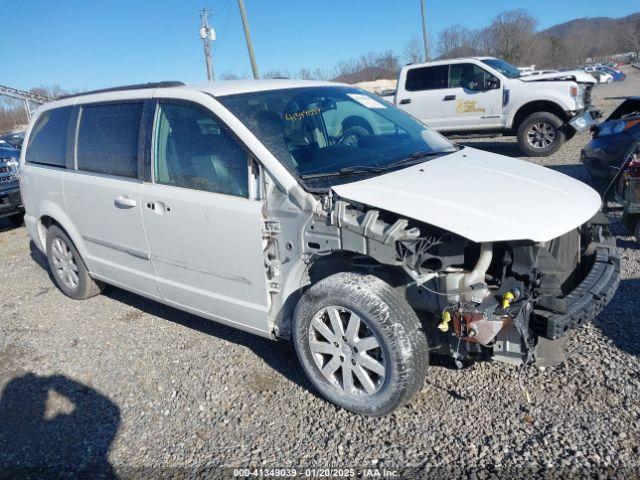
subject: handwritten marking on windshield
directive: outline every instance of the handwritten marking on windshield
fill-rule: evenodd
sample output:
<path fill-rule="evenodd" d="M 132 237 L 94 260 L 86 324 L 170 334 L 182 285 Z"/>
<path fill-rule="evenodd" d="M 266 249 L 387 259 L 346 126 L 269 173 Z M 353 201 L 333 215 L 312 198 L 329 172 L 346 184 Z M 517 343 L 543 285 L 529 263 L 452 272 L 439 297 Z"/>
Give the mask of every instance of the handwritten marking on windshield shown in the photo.
<path fill-rule="evenodd" d="M 297 112 L 289 113 L 285 113 L 284 117 L 286 120 L 293 121 L 301 120 L 308 117 L 320 114 L 321 112 L 320 108 L 316 107 L 311 109 L 302 110 Z"/>

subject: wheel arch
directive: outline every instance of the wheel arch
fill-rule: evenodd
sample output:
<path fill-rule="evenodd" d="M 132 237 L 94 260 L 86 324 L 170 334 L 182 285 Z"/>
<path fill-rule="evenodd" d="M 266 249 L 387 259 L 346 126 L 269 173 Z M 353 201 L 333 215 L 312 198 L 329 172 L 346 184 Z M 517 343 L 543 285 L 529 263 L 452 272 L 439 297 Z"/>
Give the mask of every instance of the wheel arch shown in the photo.
<path fill-rule="evenodd" d="M 356 253 L 348 250 L 339 249 L 327 254 L 312 256 L 308 263 L 304 265 L 288 278 L 283 287 L 283 303 L 276 317 L 278 337 L 289 338 L 294 311 L 304 292 L 320 281 L 334 274 L 354 272 L 376 276 L 404 294 L 408 281 L 408 276 L 400 266 L 382 264 L 368 255 Z"/>
<path fill-rule="evenodd" d="M 549 112 L 559 117 L 563 122 L 567 122 L 569 119 L 564 109 L 558 104 L 552 101 L 546 100 L 536 100 L 522 105 L 515 113 L 511 126 L 511 131 L 516 132 L 523 121 L 531 114 L 541 112 Z"/>
<path fill-rule="evenodd" d="M 308 272 L 309 286 L 329 276 L 339 273 L 346 273 L 353 272 L 372 275 L 377 277 L 389 284 L 395 288 L 403 288 L 409 280 L 408 276 L 404 271 L 401 266 L 384 264 L 378 261 L 371 256 L 346 250 L 337 250 L 329 254 L 319 256 L 309 265 Z"/>
<path fill-rule="evenodd" d="M 69 237 L 80 254 L 88 269 L 92 270 L 88 257 L 88 253 L 85 244 L 79 231 L 74 227 L 73 223 L 63 210 L 54 204 L 50 203 L 46 203 L 42 205 L 37 221 L 36 229 L 42 252 L 46 252 L 46 240 L 47 232 L 50 226 L 55 225 L 64 231 Z"/>

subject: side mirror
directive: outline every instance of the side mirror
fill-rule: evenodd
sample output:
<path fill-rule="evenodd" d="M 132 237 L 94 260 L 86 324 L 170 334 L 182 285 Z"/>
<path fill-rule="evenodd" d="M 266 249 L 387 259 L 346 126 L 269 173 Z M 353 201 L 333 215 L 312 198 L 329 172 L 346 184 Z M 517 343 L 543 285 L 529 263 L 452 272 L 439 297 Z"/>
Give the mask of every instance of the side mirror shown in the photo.
<path fill-rule="evenodd" d="M 492 76 L 488 79 L 486 83 L 487 89 L 491 90 L 492 89 L 499 89 L 500 87 L 500 82 L 498 78 Z"/>

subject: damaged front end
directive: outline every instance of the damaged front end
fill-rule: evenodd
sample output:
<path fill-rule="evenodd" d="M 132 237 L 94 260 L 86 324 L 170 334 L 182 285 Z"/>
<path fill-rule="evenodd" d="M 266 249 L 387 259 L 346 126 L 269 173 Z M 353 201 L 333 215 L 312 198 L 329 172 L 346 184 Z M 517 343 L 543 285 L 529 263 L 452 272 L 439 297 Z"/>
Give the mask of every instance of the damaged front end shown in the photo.
<path fill-rule="evenodd" d="M 445 230 L 351 202 L 329 200 L 324 208 L 316 214 L 305 230 L 305 243 L 312 257 L 338 251 L 351 252 L 354 258 L 370 257 L 375 267 L 370 273 L 382 276 L 395 286 L 404 290 L 407 300 L 423 319 L 432 349 L 450 354 L 459 366 L 470 360 L 493 359 L 515 364 L 552 364 L 562 360 L 563 338 L 567 331 L 595 318 L 613 296 L 619 280 L 620 263 L 614 242 L 607 231 L 608 221 L 601 212 L 585 224 L 549 242 L 509 241 L 475 243 Z M 355 267 L 363 267 L 360 261 Z"/>
<path fill-rule="evenodd" d="M 502 242 L 492 246 L 493 254 L 489 267 L 485 272 L 485 281 L 468 285 L 470 289 L 461 293 L 457 302 L 452 302 L 444 309 L 440 329 L 446 331 L 451 323 L 452 338 L 449 344 L 450 351 L 456 361 L 477 357 L 489 358 L 516 364 L 525 363 L 554 364 L 561 360 L 565 334 L 572 328 L 577 327 L 595 318 L 613 296 L 619 282 L 620 262 L 614 242 L 607 230 L 608 221 L 601 212 L 588 223 L 549 242 L 542 243 L 524 242 Z M 486 264 L 488 260 L 482 259 L 483 243 L 478 264 Z"/>

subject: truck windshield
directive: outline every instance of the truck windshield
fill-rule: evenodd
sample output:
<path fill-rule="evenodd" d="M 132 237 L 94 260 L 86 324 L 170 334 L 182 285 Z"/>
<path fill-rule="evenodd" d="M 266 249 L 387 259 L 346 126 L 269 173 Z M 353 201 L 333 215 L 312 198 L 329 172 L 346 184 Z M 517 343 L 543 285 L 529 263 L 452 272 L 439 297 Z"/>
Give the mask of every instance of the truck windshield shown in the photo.
<path fill-rule="evenodd" d="M 456 146 L 409 115 L 376 96 L 352 87 L 328 86 L 293 88 L 215 97 L 250 129 L 281 163 L 308 189 L 322 189 L 375 175 L 391 169 L 456 151 Z"/>
<path fill-rule="evenodd" d="M 482 62 L 498 71 L 507 77 L 511 79 L 519 78 L 521 76 L 521 72 L 514 66 L 504 61 L 497 59 L 492 58 L 488 59 L 481 60 Z"/>

